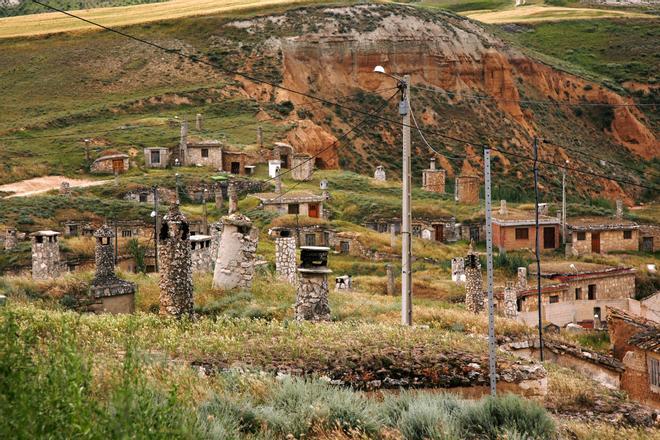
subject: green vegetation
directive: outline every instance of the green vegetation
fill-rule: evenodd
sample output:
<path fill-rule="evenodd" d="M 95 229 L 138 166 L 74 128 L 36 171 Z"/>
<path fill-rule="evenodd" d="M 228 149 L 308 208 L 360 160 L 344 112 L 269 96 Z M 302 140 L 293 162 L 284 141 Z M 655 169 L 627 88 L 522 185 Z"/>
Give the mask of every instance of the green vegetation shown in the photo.
<path fill-rule="evenodd" d="M 47 3 L 57 9 L 71 10 L 88 9 L 104 7 L 111 7 L 160 2 L 165 0 L 52 0 Z M 48 12 L 52 12 L 52 10 L 44 7 L 31 1 L 26 1 L 22 0 L 16 5 L 9 6 L 10 0 L 0 0 L 0 17 L 6 17 Z"/>

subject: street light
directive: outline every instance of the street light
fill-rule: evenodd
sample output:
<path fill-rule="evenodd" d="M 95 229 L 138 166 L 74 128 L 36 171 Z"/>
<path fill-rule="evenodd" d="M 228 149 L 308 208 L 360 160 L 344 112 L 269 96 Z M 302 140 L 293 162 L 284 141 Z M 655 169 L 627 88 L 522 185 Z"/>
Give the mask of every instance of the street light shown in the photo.
<path fill-rule="evenodd" d="M 411 265 L 412 255 L 412 246 L 411 225 L 412 221 L 411 210 L 411 135 L 410 126 L 411 122 L 410 113 L 410 75 L 406 75 L 402 78 L 387 73 L 382 65 L 377 65 L 374 69 L 375 73 L 385 75 L 397 81 L 397 86 L 401 92 L 401 100 L 399 104 L 399 113 L 403 118 L 403 173 L 402 206 L 402 225 L 401 229 L 402 239 L 402 325 L 412 325 L 412 269 Z"/>

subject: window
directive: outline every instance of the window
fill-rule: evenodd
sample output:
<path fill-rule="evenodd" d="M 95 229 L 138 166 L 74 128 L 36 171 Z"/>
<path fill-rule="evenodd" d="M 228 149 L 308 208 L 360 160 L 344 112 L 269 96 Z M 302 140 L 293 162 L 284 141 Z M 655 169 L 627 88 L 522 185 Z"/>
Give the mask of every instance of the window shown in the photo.
<path fill-rule="evenodd" d="M 132 231 L 130 230 L 122 230 L 121 234 L 123 238 L 128 238 L 132 237 Z"/>
<path fill-rule="evenodd" d="M 580 287 L 576 288 L 575 289 L 575 299 L 577 300 L 581 300 L 582 298 L 582 288 Z"/>
<path fill-rule="evenodd" d="M 549 301 L 552 305 L 554 303 L 558 303 L 559 301 L 559 296 L 557 295 L 551 295 Z"/>
<path fill-rule="evenodd" d="M 630 230 L 625 230 L 627 231 L 623 231 L 623 238 L 627 240 L 632 239 L 632 231 Z"/>
<path fill-rule="evenodd" d="M 207 148 L 202 148 L 201 151 L 201 157 L 204 158 L 208 158 L 209 156 L 209 149 Z"/>
<path fill-rule="evenodd" d="M 528 240 L 529 238 L 529 229 L 527 228 L 515 228 L 515 239 L 518 240 Z"/>
<path fill-rule="evenodd" d="M 315 246 L 316 244 L 316 238 L 315 234 L 306 234 L 305 236 L 305 240 L 306 246 Z"/>
<path fill-rule="evenodd" d="M 293 203 L 288 205 L 288 214 L 299 214 L 299 204 Z"/>
<path fill-rule="evenodd" d="M 577 240 L 580 241 L 585 241 L 586 239 L 586 232 L 577 232 Z"/>
<path fill-rule="evenodd" d="M 348 254 L 350 250 L 350 245 L 348 241 L 341 241 L 340 244 L 340 252 L 343 254 Z"/>
<path fill-rule="evenodd" d="M 650 385 L 656 387 L 660 387 L 660 359 L 653 358 L 647 355 L 648 362 L 648 366 L 649 380 Z"/>
<path fill-rule="evenodd" d="M 595 284 L 592 284 L 588 285 L 588 299 L 591 300 L 595 300 L 596 298 L 596 286 Z"/>
<path fill-rule="evenodd" d="M 161 158 L 160 151 L 158 150 L 154 151 L 151 151 L 150 156 L 150 160 L 152 164 L 160 164 L 161 160 Z"/>

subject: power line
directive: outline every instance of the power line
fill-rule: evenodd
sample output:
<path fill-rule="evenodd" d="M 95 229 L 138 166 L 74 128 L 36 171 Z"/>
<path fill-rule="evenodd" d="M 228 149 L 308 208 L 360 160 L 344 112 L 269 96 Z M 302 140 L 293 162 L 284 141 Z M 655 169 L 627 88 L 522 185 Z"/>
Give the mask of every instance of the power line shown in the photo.
<path fill-rule="evenodd" d="M 411 116 L 414 124 L 421 138 L 428 148 L 435 153 L 444 157 L 448 159 L 458 161 L 462 161 L 466 159 L 466 156 L 452 156 L 438 152 L 435 148 L 433 148 L 424 136 L 417 122 L 412 109 L 410 109 Z"/>
<path fill-rule="evenodd" d="M 496 102 L 513 103 L 548 105 L 548 104 L 560 106 L 562 105 L 579 107 L 583 106 L 622 107 L 636 107 L 645 106 L 654 107 L 659 104 L 653 103 L 617 104 L 601 102 L 579 102 L 548 100 L 535 100 L 519 99 L 515 100 L 511 99 L 501 99 L 496 97 L 484 95 L 478 95 L 467 93 L 457 92 L 453 92 L 437 88 L 414 85 L 413 88 L 432 92 L 445 94 L 455 97 L 463 97 L 478 100 L 487 100 Z"/>

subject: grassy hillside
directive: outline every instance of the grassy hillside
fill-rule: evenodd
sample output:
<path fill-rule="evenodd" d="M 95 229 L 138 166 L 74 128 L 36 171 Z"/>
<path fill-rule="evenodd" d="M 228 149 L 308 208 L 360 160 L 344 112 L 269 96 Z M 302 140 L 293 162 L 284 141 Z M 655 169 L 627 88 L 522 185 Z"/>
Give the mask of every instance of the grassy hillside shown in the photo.
<path fill-rule="evenodd" d="M 46 3 L 59 9 L 70 10 L 74 10 L 112 7 L 159 2 L 165 0 L 50 0 Z M 16 4 L 10 0 L 0 0 L 0 17 L 6 17 L 33 14 L 47 12 L 51 10 L 29 0 L 21 0 Z"/>

